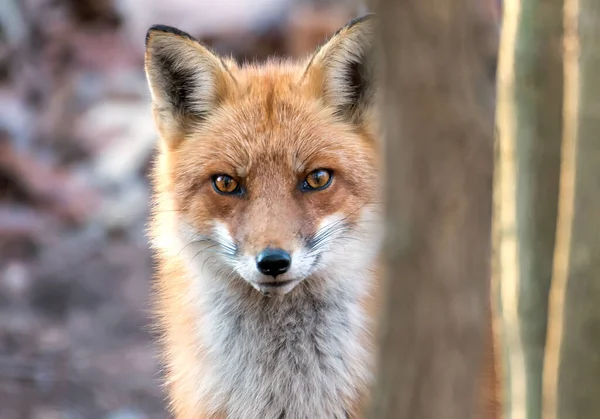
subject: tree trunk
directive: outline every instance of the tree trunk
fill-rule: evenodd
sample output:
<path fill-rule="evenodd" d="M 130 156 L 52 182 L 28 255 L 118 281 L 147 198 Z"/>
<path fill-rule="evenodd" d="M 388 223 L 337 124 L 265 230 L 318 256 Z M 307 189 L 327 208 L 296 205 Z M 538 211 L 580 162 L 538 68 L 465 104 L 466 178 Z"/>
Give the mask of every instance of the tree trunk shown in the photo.
<path fill-rule="evenodd" d="M 562 121 L 563 74 L 562 67 L 562 0 L 505 0 L 504 5 L 503 35 L 501 40 L 499 64 L 497 118 L 497 156 L 495 177 L 493 289 L 498 308 L 504 371 L 504 417 L 508 419 L 541 419 L 542 376 L 546 338 L 548 294 L 551 282 L 557 211 Z"/>
<path fill-rule="evenodd" d="M 489 330 L 489 271 L 493 152 L 493 67 L 488 58 L 490 36 L 494 36 L 493 23 L 483 17 L 475 3 L 469 0 L 446 1 L 442 0 L 380 0 L 374 9 L 380 20 L 379 42 L 383 53 L 383 102 L 382 113 L 385 136 L 385 163 L 387 226 L 385 302 L 380 341 L 380 364 L 370 418 L 463 419 L 484 417 L 478 407 L 485 339 Z"/>
<path fill-rule="evenodd" d="M 544 419 L 595 419 L 600 417 L 600 207 L 600 52 L 597 47 L 600 36 L 600 3 L 596 0 L 565 0 L 565 126 L 561 170 L 561 185 L 556 252 L 550 304 L 549 333 L 544 381 Z"/>

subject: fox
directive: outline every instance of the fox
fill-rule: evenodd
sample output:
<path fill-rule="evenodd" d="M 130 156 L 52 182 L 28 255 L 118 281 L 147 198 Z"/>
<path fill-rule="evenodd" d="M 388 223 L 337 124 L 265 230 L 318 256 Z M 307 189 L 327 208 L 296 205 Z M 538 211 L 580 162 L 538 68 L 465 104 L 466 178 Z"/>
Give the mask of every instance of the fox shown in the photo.
<path fill-rule="evenodd" d="M 383 218 L 381 134 L 376 111 L 377 97 L 373 13 L 349 21 L 305 59 L 273 59 L 260 63 L 238 63 L 232 58 L 220 56 L 181 29 L 154 24 L 146 34 L 145 71 L 150 91 L 153 117 L 159 139 L 151 175 L 152 197 L 149 236 L 157 271 L 153 287 L 153 300 L 170 411 L 178 419 L 257 419 L 362 418 L 370 401 L 370 389 L 374 376 L 382 270 Z"/>

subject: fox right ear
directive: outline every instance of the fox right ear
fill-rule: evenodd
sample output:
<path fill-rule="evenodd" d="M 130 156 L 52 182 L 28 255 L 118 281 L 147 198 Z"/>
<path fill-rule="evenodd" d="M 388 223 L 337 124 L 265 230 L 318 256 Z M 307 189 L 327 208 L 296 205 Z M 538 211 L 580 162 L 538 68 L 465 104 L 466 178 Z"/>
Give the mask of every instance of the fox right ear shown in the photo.
<path fill-rule="evenodd" d="M 168 26 L 156 25 L 148 30 L 146 37 L 145 70 L 152 98 L 154 115 L 158 130 L 164 140 L 170 143 L 176 142 L 183 137 L 187 126 L 200 122 L 212 111 L 225 96 L 229 85 L 234 79 L 223 61 L 187 33 Z"/>
<path fill-rule="evenodd" d="M 316 52 L 310 60 L 302 79 L 307 81 L 315 87 L 319 96 L 334 109 L 336 114 L 351 121 L 357 122 L 361 120 L 366 112 L 371 109 L 375 98 L 375 78 L 374 35 L 375 17 L 372 13 L 351 21 L 339 30 L 323 45 Z"/>

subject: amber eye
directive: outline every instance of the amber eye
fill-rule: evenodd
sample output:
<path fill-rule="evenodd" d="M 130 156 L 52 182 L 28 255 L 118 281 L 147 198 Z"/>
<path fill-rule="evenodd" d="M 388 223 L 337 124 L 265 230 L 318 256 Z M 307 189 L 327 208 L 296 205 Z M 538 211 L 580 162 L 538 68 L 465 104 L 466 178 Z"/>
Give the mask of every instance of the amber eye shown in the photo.
<path fill-rule="evenodd" d="M 237 194 L 240 190 L 238 182 L 231 177 L 227 175 L 218 175 L 213 177 L 213 185 L 216 191 L 223 194 Z"/>
<path fill-rule="evenodd" d="M 311 191 L 320 190 L 324 189 L 330 185 L 333 175 L 331 171 L 326 169 L 317 169 L 308 174 L 304 181 L 302 185 L 302 189 L 306 191 Z"/>

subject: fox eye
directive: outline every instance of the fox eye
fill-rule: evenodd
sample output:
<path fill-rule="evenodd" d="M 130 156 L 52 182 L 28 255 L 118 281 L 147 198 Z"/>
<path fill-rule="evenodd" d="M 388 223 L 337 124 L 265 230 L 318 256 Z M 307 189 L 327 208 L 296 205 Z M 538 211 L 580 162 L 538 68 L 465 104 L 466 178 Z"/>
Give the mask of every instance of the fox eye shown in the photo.
<path fill-rule="evenodd" d="M 333 174 L 330 170 L 324 169 L 318 169 L 309 173 L 303 182 L 302 186 L 302 190 L 307 191 L 314 191 L 321 190 L 327 188 L 330 184 L 333 178 Z"/>
<path fill-rule="evenodd" d="M 240 192 L 239 183 L 231 177 L 227 175 L 217 175 L 213 177 L 213 185 L 215 189 L 218 193 L 229 195 L 236 194 Z"/>

